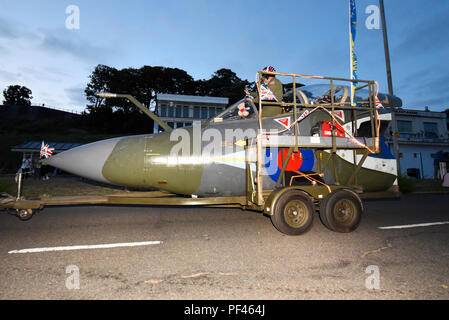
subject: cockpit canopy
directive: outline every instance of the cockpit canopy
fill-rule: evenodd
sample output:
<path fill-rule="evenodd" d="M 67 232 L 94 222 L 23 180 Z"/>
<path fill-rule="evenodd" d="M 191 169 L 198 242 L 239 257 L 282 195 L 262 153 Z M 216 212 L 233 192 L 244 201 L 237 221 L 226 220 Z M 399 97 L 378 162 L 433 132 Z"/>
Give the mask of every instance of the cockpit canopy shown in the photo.
<path fill-rule="evenodd" d="M 310 104 L 315 105 L 331 103 L 331 93 L 330 86 L 325 84 L 317 84 L 313 85 L 307 85 L 296 89 L 296 102 L 299 104 Z M 215 121 L 222 121 L 241 120 L 254 118 L 258 116 L 258 111 L 257 106 L 252 103 L 246 101 L 245 97 L 229 107 L 219 114 L 214 117 Z M 350 87 L 345 85 L 334 85 L 334 103 L 350 103 Z M 378 93 L 378 98 L 385 107 L 402 107 L 402 100 L 398 97 L 382 93 Z M 360 102 L 369 100 L 369 90 L 365 89 L 356 90 L 356 100 Z M 287 103 L 291 103 L 294 101 L 293 90 L 290 90 L 283 94 L 283 101 Z M 244 108 L 248 114 L 243 117 L 238 112 Z"/>
<path fill-rule="evenodd" d="M 331 103 L 331 93 L 330 86 L 325 84 L 316 84 L 314 85 L 307 85 L 296 89 L 297 102 L 305 104 L 314 104 Z M 350 102 L 350 86 L 344 85 L 334 85 L 334 102 L 337 103 Z M 402 107 L 402 100 L 398 97 L 382 93 L 378 93 L 378 97 L 381 103 L 386 107 Z M 368 101 L 369 97 L 369 89 L 360 89 L 355 92 L 356 101 Z M 289 90 L 283 97 L 284 102 L 293 102 L 293 90 Z"/>
<path fill-rule="evenodd" d="M 221 121 L 238 120 L 249 119 L 257 117 L 258 113 L 256 106 L 253 103 L 246 101 L 246 98 L 243 98 L 229 107 L 221 113 L 215 116 L 214 119 L 223 120 Z M 248 112 L 247 116 L 243 117 L 239 115 L 239 111 L 243 108 L 245 108 L 246 112 Z"/>

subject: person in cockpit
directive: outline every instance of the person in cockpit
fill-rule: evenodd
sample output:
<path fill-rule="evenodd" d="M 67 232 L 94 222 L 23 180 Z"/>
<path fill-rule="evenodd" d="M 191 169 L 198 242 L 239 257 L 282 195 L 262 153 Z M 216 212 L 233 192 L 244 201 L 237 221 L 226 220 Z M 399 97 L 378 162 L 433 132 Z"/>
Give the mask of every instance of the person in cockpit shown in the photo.
<path fill-rule="evenodd" d="M 261 93 L 261 101 L 279 102 L 282 103 L 283 90 L 283 86 L 280 80 L 279 80 L 273 75 L 267 74 L 263 74 L 260 84 L 261 87 L 255 92 L 249 92 L 246 88 L 244 91 L 247 96 L 247 101 L 251 101 L 257 106 L 259 102 L 259 96 L 258 90 Z M 272 105 L 264 105 L 263 108 L 263 114 L 266 116 L 273 116 L 282 113 L 282 106 Z M 268 72 L 276 72 L 275 68 L 271 66 L 267 66 L 262 70 Z M 258 85 L 258 83 L 255 84 Z"/>

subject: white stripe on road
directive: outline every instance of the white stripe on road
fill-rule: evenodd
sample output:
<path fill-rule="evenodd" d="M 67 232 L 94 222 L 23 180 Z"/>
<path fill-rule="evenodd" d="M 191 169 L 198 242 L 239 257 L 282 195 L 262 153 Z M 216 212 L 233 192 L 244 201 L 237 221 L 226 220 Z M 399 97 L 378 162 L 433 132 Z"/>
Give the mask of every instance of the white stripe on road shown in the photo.
<path fill-rule="evenodd" d="M 449 221 L 445 221 L 441 222 L 425 223 L 420 224 L 402 225 L 396 226 L 380 227 L 378 228 L 384 230 L 391 229 L 403 229 L 407 228 L 424 227 L 438 225 L 440 225 L 449 224 Z"/>
<path fill-rule="evenodd" d="M 162 241 L 148 241 L 146 242 L 137 242 L 125 243 L 107 244 L 91 245 L 69 246 L 52 247 L 42 248 L 33 248 L 29 249 L 13 250 L 8 252 L 9 254 L 22 253 L 35 253 L 40 252 L 63 251 L 74 250 L 97 249 L 108 248 L 123 247 L 127 247 L 142 246 L 162 244 Z"/>

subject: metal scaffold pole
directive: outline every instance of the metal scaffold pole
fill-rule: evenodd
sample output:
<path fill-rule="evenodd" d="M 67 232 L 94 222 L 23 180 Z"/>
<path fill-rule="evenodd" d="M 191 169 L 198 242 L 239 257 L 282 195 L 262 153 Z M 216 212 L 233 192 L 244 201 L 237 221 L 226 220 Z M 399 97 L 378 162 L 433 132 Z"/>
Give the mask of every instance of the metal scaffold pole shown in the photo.
<path fill-rule="evenodd" d="M 383 0 L 379 0 L 380 7 L 380 11 L 382 23 L 383 36 L 384 44 L 385 57 L 386 67 L 388 85 L 389 93 L 390 95 L 394 95 L 393 90 L 392 78 L 391 73 L 390 57 L 389 53 L 388 38 L 387 34 L 386 21 L 384 8 L 384 4 Z"/>
<path fill-rule="evenodd" d="M 384 0 L 379 0 L 381 18 L 384 44 L 385 58 L 387 78 L 389 94 L 394 96 L 393 88 L 391 72 L 391 68 L 389 51 L 387 31 L 385 13 L 384 4 Z M 393 108 L 391 108 L 392 124 L 392 128 L 393 134 L 392 138 L 393 142 L 393 152 L 396 160 L 397 170 L 397 175 L 399 176 L 401 175 L 400 160 L 400 156 L 398 142 L 398 138 L 397 136 L 398 132 L 395 112 Z"/>

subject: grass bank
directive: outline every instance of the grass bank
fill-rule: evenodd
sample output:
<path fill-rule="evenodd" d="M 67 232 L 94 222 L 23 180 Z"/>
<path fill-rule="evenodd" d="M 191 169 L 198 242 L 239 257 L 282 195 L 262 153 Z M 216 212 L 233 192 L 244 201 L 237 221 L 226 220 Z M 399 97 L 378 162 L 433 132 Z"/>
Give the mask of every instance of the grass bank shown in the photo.
<path fill-rule="evenodd" d="M 42 180 L 31 178 L 24 179 L 22 185 L 22 195 L 28 199 L 37 198 L 48 195 L 54 196 L 95 195 L 101 195 L 123 193 L 128 192 L 122 187 L 117 187 L 98 183 L 78 177 L 69 175 L 67 176 L 62 176 L 52 177 L 48 180 Z M 17 185 L 14 178 L 14 175 L 2 175 L 0 178 L 0 192 L 5 192 L 16 197 L 17 193 Z"/>

